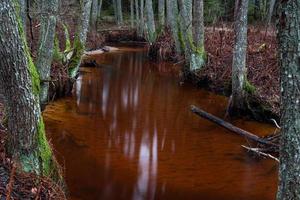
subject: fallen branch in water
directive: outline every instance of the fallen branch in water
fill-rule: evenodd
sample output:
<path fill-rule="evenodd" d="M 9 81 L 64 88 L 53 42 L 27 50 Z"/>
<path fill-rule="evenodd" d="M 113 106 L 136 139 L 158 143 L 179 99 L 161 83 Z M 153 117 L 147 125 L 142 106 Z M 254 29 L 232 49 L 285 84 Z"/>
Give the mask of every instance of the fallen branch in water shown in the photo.
<path fill-rule="evenodd" d="M 275 146 L 277 147 L 278 145 L 271 142 L 265 139 L 259 137 L 249 132 L 239 128 L 235 126 L 230 123 L 223 120 L 204 111 L 200 109 L 193 105 L 191 105 L 191 111 L 197 115 L 213 122 L 229 130 L 254 141 L 259 143 L 268 145 Z"/>
<path fill-rule="evenodd" d="M 241 146 L 249 151 L 253 152 L 259 155 L 270 158 L 278 162 L 279 162 L 279 159 L 275 157 L 270 154 L 265 153 L 261 151 L 260 152 L 260 148 L 252 148 L 242 145 Z"/>

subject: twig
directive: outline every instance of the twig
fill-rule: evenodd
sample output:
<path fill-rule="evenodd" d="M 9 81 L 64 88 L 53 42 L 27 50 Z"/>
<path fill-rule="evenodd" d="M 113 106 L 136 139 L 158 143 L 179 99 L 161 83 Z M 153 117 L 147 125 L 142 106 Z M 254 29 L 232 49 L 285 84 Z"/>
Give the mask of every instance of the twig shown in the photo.
<path fill-rule="evenodd" d="M 242 145 L 241 146 L 249 151 L 254 152 L 265 157 L 267 157 L 272 159 L 278 162 L 279 164 L 279 159 L 269 154 L 259 151 L 259 148 L 252 148 Z"/>

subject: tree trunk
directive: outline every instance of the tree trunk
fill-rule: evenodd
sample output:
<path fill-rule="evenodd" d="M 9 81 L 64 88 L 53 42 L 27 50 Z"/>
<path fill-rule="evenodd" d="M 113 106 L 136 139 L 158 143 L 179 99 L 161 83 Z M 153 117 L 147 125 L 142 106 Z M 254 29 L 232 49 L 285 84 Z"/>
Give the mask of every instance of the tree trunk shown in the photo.
<path fill-rule="evenodd" d="M 91 23 L 90 23 L 93 29 L 96 30 L 97 18 L 99 9 L 98 8 L 98 0 L 92 0 L 92 4 L 91 17 Z"/>
<path fill-rule="evenodd" d="M 194 15 L 193 20 L 194 18 L 194 25 L 195 33 L 194 35 L 195 47 L 193 47 L 193 51 L 191 56 L 190 69 L 191 70 L 198 70 L 202 68 L 205 64 L 205 57 L 204 38 L 204 16 L 203 18 L 204 11 L 204 7 L 203 0 L 194 0 Z"/>
<path fill-rule="evenodd" d="M 97 22 L 98 20 L 98 19 L 102 18 L 101 17 L 102 6 L 103 0 L 99 0 L 98 11 Z"/>
<path fill-rule="evenodd" d="M 0 25 L 0 46 L 1 44 L 0 53 L 2 57 L 0 60 L 0 83 L 1 91 L 4 91 L 5 101 L 5 106 L 7 110 L 8 124 L 8 141 L 7 150 L 20 164 L 21 169 L 26 172 L 32 172 L 41 175 L 50 176 L 55 179 L 61 178 L 58 170 L 58 166 L 54 158 L 50 147 L 46 138 L 44 126 L 39 103 L 39 88 L 40 86 L 38 74 L 30 56 L 30 53 L 26 43 L 25 36 L 23 32 L 20 18 L 16 16 L 15 10 L 11 0 L 1 0 L 0 5 L 1 9 L 0 18 L 3 19 Z"/>
<path fill-rule="evenodd" d="M 90 13 L 92 0 L 85 0 L 81 1 L 81 15 L 79 19 L 77 30 L 77 34 L 76 34 L 74 42 L 73 41 L 74 51 L 73 56 L 69 62 L 68 67 L 70 77 L 74 79 L 76 76 L 80 67 L 81 57 L 84 51 L 85 47 L 86 39 L 89 26 Z"/>
<path fill-rule="evenodd" d="M 181 49 L 180 45 L 179 36 L 178 17 L 178 5 L 177 0 L 167 0 L 166 3 L 167 7 L 167 11 L 168 25 L 170 27 L 175 44 L 177 53 L 181 54 Z"/>
<path fill-rule="evenodd" d="M 281 68 L 281 142 L 280 155 L 279 178 L 279 186 L 277 196 L 278 200 L 300 200 L 300 69 L 300 22 L 300 0 L 288 0 L 286 1 L 279 1 L 278 9 L 278 21 L 277 19 L 279 50 L 279 64 Z"/>
<path fill-rule="evenodd" d="M 191 55 L 191 49 L 192 51 L 191 45 L 193 42 L 192 23 L 192 18 L 191 14 L 192 10 L 192 0 L 178 0 L 178 2 L 180 13 L 179 12 L 180 17 L 179 19 L 180 29 L 179 38 L 183 49 L 185 53 L 185 58 L 187 63 L 191 62 L 190 61 Z M 187 69 L 185 70 L 189 71 L 189 65 L 185 65 L 187 66 Z"/>
<path fill-rule="evenodd" d="M 236 6 L 237 10 L 235 22 L 234 26 L 235 36 L 235 42 L 233 52 L 232 75 L 232 98 L 231 111 L 239 111 L 244 109 L 245 95 L 245 85 L 247 81 L 246 57 L 247 51 L 247 20 L 248 4 L 248 0 L 238 0 Z"/>
<path fill-rule="evenodd" d="M 269 25 L 271 21 L 272 18 L 275 5 L 275 1 L 277 0 L 270 0 L 268 14 L 267 21 L 267 25 Z"/>
<path fill-rule="evenodd" d="M 115 0 L 116 4 L 116 9 L 117 23 L 119 25 L 123 24 L 123 20 L 122 7 L 122 0 Z"/>
<path fill-rule="evenodd" d="M 40 22 L 41 23 L 39 37 L 38 57 L 36 64 L 39 75 L 41 80 L 40 99 L 41 103 L 43 104 L 47 103 L 48 99 L 48 94 L 50 74 L 53 55 L 54 40 L 56 29 L 56 17 L 58 10 L 58 0 L 41 0 L 40 5 L 40 11 L 41 15 Z"/>
<path fill-rule="evenodd" d="M 165 0 L 158 0 L 158 13 L 159 23 L 161 30 L 164 26 L 165 22 Z"/>
<path fill-rule="evenodd" d="M 156 39 L 156 31 L 154 17 L 153 9 L 152 0 L 146 0 L 146 18 L 146 27 L 147 35 L 147 39 L 150 43 L 151 45 Z"/>
<path fill-rule="evenodd" d="M 139 34 L 141 37 L 144 36 L 144 0 L 140 0 L 140 24 L 139 22 L 140 26 L 139 30 L 140 30 Z"/>
<path fill-rule="evenodd" d="M 139 10 L 139 0 L 135 0 L 135 18 L 136 16 L 135 20 L 136 24 L 136 28 L 139 29 L 139 25 L 140 17 L 139 13 L 140 15 Z M 139 30 L 136 31 L 139 32 Z"/>
<path fill-rule="evenodd" d="M 134 26 L 134 0 L 130 0 L 130 18 L 131 28 L 135 27 Z"/>

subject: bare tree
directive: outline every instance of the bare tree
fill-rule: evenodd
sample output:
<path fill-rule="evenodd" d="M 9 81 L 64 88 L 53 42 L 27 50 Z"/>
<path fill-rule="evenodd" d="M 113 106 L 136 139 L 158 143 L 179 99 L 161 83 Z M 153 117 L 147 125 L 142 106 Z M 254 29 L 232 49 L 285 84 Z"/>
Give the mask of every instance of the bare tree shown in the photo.
<path fill-rule="evenodd" d="M 165 24 L 165 0 L 158 0 L 158 17 L 160 28 L 163 28 Z"/>
<path fill-rule="evenodd" d="M 300 46 L 300 0 L 289 0 L 287 1 L 279 1 L 278 10 L 277 28 L 279 47 L 279 63 L 281 71 L 281 138 L 280 155 L 279 178 L 279 186 L 277 196 L 278 200 L 300 200 L 300 143 L 300 67 L 300 62 L 299 58 Z"/>
<path fill-rule="evenodd" d="M 156 38 L 156 30 L 154 18 L 153 7 L 152 0 L 146 0 L 146 6 L 145 4 L 146 10 L 146 26 L 147 36 L 147 40 L 151 43 L 155 42 Z"/>
<path fill-rule="evenodd" d="M 177 0 L 168 0 L 166 1 L 167 13 L 167 22 L 169 27 L 170 27 L 172 34 L 172 36 L 175 42 L 176 50 L 179 53 L 181 53 L 181 48 L 179 39 L 179 35 L 178 18 L 178 5 Z"/>
<path fill-rule="evenodd" d="M 245 103 L 245 94 L 246 90 L 245 89 L 247 82 L 246 56 L 247 50 L 247 24 L 248 0 L 236 0 L 236 17 L 234 27 L 235 36 L 235 40 L 233 52 L 232 75 L 232 101 L 230 106 L 231 114 L 234 111 L 239 111 L 244 109 Z"/>

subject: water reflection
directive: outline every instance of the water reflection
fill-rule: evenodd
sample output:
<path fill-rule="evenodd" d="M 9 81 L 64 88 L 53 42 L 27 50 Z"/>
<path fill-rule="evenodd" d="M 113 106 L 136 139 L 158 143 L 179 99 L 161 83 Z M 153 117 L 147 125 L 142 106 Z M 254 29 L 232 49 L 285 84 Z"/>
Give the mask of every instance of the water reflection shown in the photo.
<path fill-rule="evenodd" d="M 58 101 L 47 107 L 45 114 L 47 129 L 51 136 L 56 149 L 65 156 L 66 164 L 66 178 L 73 199 L 81 199 L 189 199 L 273 199 L 276 188 L 276 170 L 266 174 L 276 165 L 271 161 L 250 162 L 240 148 L 243 139 L 227 133 L 222 129 L 211 123 L 196 117 L 188 111 L 189 104 L 196 104 L 216 115 L 222 117 L 227 103 L 226 98 L 214 95 L 205 91 L 200 91 L 188 85 L 179 86 L 177 80 L 169 76 L 171 66 L 167 63 L 156 64 L 148 62 L 144 51 L 134 51 L 109 54 L 103 54 L 95 59 L 103 67 L 94 69 L 88 68 L 81 68 L 82 73 L 76 84 L 75 98 Z M 267 133 L 273 130 L 271 126 L 245 121 L 238 125 L 253 132 Z"/>

